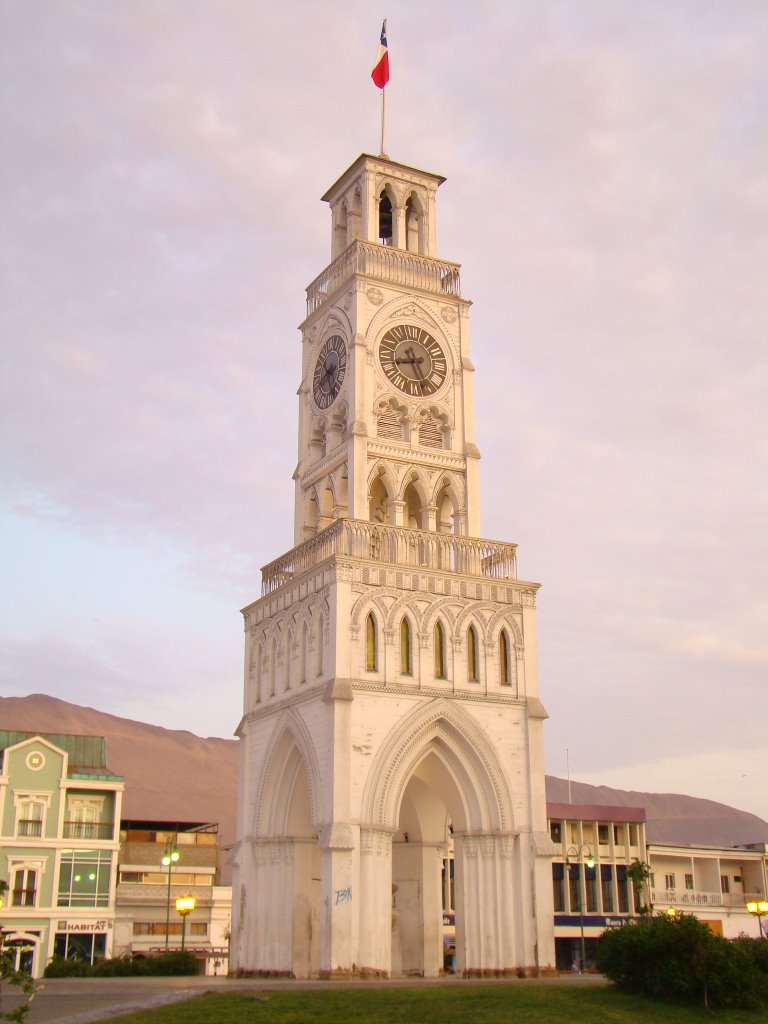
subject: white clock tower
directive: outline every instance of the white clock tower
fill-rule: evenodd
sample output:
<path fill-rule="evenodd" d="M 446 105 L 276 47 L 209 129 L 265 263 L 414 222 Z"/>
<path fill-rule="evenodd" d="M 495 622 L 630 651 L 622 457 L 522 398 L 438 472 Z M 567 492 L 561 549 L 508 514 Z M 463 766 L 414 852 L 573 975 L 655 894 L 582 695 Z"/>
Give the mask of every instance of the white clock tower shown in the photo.
<path fill-rule="evenodd" d="M 310 976 L 437 974 L 443 969 L 443 918 L 455 914 L 456 970 L 471 975 L 534 973 L 554 966 L 551 846 L 546 830 L 542 727 L 546 714 L 537 696 L 535 614 L 537 584 L 517 580 L 515 545 L 481 539 L 467 301 L 461 297 L 459 266 L 436 257 L 436 192 L 444 178 L 381 158 L 362 154 L 325 194 L 332 216 L 332 261 L 307 289 L 307 317 L 302 326 L 302 380 L 299 392 L 299 455 L 295 475 L 295 547 L 262 570 L 262 597 L 245 609 L 246 661 L 235 879 L 231 969 L 244 974 Z"/>

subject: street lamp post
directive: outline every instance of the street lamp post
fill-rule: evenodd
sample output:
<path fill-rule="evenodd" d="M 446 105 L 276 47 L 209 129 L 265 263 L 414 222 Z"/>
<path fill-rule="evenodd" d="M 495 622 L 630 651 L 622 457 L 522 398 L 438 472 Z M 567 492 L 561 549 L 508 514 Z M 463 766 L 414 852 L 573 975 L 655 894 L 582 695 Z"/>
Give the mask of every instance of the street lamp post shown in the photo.
<path fill-rule="evenodd" d="M 586 960 L 584 930 L 584 912 L 585 886 L 582 856 L 585 851 L 587 855 L 586 866 L 592 868 L 595 862 L 589 844 L 580 844 L 582 845 L 569 847 L 566 854 L 566 865 L 570 867 L 570 859 L 573 855 L 577 858 L 579 881 L 579 901 L 580 935 L 581 961 L 579 973 L 585 973 Z"/>
<path fill-rule="evenodd" d="M 175 902 L 176 909 L 182 918 L 181 949 L 184 952 L 185 944 L 185 924 L 187 915 L 196 908 L 196 899 L 193 895 L 189 894 L 177 898 Z"/>
<path fill-rule="evenodd" d="M 768 939 L 768 937 L 763 930 L 761 920 L 763 916 L 768 915 L 768 901 L 763 900 L 759 901 L 750 901 L 746 903 L 746 909 L 753 915 L 757 917 L 760 937 Z"/>
<path fill-rule="evenodd" d="M 175 849 L 176 836 L 169 838 L 166 842 L 165 852 L 161 862 L 163 866 L 167 868 L 167 904 L 165 938 L 165 950 L 169 951 L 170 912 L 171 906 L 171 880 L 172 866 L 179 861 L 180 857 L 179 851 Z"/>

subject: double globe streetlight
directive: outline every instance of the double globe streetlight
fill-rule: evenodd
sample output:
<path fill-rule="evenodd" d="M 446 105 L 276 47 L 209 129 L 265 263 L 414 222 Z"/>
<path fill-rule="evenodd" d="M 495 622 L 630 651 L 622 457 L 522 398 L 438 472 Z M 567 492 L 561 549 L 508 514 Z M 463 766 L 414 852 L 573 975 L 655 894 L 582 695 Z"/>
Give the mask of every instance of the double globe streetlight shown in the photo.
<path fill-rule="evenodd" d="M 171 908 L 171 875 L 173 865 L 179 861 L 180 855 L 177 849 L 175 849 L 175 837 L 167 839 L 165 853 L 161 861 L 162 865 L 167 868 L 167 907 L 165 937 L 165 950 L 169 951 L 170 914 Z"/>

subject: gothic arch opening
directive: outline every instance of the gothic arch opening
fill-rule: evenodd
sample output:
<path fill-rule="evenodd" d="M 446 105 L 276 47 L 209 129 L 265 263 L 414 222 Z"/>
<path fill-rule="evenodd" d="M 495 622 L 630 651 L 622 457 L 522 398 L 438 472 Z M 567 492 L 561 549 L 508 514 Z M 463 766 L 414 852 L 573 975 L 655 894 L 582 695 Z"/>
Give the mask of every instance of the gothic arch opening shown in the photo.
<path fill-rule="evenodd" d="M 373 523 L 379 523 L 386 524 L 391 522 L 391 496 L 386 483 L 384 470 L 380 468 L 371 484 L 369 495 L 369 520 Z"/>
<path fill-rule="evenodd" d="M 391 973 L 436 975 L 446 966 L 460 972 L 478 963 L 483 941 L 475 906 L 478 892 L 491 890 L 487 899 L 511 910 L 512 866 L 508 861 L 502 871 L 502 857 L 510 854 L 514 820 L 510 796 L 494 751 L 487 737 L 466 713 L 457 710 L 447 701 L 440 699 L 420 709 L 394 729 L 377 754 L 364 794 L 363 813 L 370 827 L 393 829 L 391 853 L 392 917 L 391 928 Z M 455 961 L 444 961 L 443 914 L 449 915 L 455 930 Z M 483 856 L 478 857 L 478 842 L 484 844 Z"/>
<path fill-rule="evenodd" d="M 454 534 L 459 532 L 458 504 L 455 489 L 449 480 L 443 480 L 437 491 L 435 499 L 436 513 L 436 526 L 437 532 L 445 534 Z"/>
<path fill-rule="evenodd" d="M 260 951 L 263 971 L 292 971 L 296 977 L 316 976 L 319 968 L 320 854 L 313 820 L 313 787 L 310 780 L 310 772 L 317 778 L 317 768 L 308 738 L 296 732 L 295 723 L 283 720 L 279 725 L 267 756 L 267 768 L 259 797 L 254 827 L 257 870 L 259 877 L 256 897 L 261 903 L 261 912 L 253 915 L 246 926 L 256 930 L 256 946 Z M 283 910 L 286 906 L 292 909 L 287 915 Z"/>
<path fill-rule="evenodd" d="M 424 507 L 425 503 L 415 480 L 411 480 L 406 487 L 403 494 L 404 507 L 403 510 L 403 524 L 406 528 L 422 530 L 428 528 L 424 521 L 425 511 Z"/>
<path fill-rule="evenodd" d="M 333 256 L 335 257 L 341 254 L 348 244 L 348 213 L 347 204 L 344 200 L 336 207 L 336 220 L 334 229 L 333 250 Z"/>
<path fill-rule="evenodd" d="M 411 252 L 425 254 L 424 226 L 424 214 L 422 205 L 417 195 L 413 192 L 406 201 L 405 215 L 406 249 Z"/>
<path fill-rule="evenodd" d="M 393 232 L 393 219 L 394 205 L 387 186 L 381 192 L 379 197 L 378 212 L 378 237 L 380 242 L 385 245 L 390 246 L 394 245 Z"/>

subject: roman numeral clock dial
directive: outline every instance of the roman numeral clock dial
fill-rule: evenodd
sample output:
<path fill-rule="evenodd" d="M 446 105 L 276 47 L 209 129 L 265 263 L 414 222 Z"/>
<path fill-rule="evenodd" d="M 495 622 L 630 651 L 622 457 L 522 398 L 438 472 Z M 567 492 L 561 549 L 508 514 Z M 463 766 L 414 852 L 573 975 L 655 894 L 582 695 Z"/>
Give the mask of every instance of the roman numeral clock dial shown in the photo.
<path fill-rule="evenodd" d="M 379 347 L 379 359 L 382 369 L 390 382 L 401 391 L 413 397 L 424 397 L 434 394 L 444 383 L 447 373 L 447 362 L 445 354 L 437 341 L 419 326 L 404 324 L 389 329 L 383 337 Z"/>
<path fill-rule="evenodd" d="M 341 388 L 345 374 L 347 357 L 344 339 L 338 335 L 333 335 L 323 345 L 316 364 L 313 376 L 313 395 L 316 405 L 322 410 L 326 409 L 333 403 Z"/>

